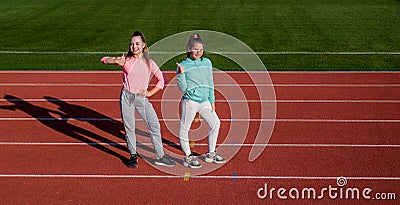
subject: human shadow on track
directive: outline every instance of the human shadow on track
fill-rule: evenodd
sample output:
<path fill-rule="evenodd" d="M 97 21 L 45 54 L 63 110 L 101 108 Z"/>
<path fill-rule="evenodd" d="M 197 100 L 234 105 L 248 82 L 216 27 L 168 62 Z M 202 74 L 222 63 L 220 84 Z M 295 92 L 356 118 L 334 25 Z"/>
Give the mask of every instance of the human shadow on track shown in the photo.
<path fill-rule="evenodd" d="M 42 107 L 32 104 L 24 100 L 14 96 L 10 95 L 5 95 L 4 99 L 13 104 L 9 106 L 1 106 L 2 109 L 14 110 L 18 110 L 22 111 L 36 119 L 41 123 L 46 126 L 65 135 L 78 140 L 87 144 L 106 153 L 114 156 L 118 158 L 124 162 L 127 160 L 125 157 L 104 145 L 103 144 L 105 143 L 117 148 L 126 152 L 127 148 L 95 133 L 72 124 L 68 122 L 70 118 L 68 114 L 63 112 Z"/>
<path fill-rule="evenodd" d="M 83 106 L 69 103 L 57 98 L 49 96 L 43 96 L 47 101 L 59 106 L 58 110 L 66 114 L 67 118 L 72 118 L 80 121 L 84 121 L 90 124 L 103 131 L 119 138 L 125 140 L 125 135 L 124 126 L 122 122 L 91 109 Z M 166 144 L 171 147 L 180 150 L 180 146 L 173 142 L 169 140 L 163 138 L 162 140 L 164 144 Z M 154 149 L 139 142 L 137 142 L 137 146 L 147 151 L 155 153 Z M 135 134 L 150 138 L 150 134 L 137 128 L 136 127 Z M 145 160 L 154 164 L 155 160 L 149 157 L 147 157 L 138 153 L 140 157 L 144 158 Z M 86 116 L 83 119 L 82 116 Z M 171 157 L 173 160 L 175 158 Z"/>
<path fill-rule="evenodd" d="M 123 151 L 129 153 L 127 147 L 113 141 L 88 130 L 72 124 L 67 121 L 72 119 L 88 123 L 99 129 L 116 137 L 121 139 L 125 139 L 123 127 L 123 123 L 96 111 L 80 105 L 72 104 L 56 98 L 47 96 L 43 97 L 48 101 L 59 106 L 58 110 L 54 110 L 32 104 L 20 98 L 10 95 L 5 95 L 4 99 L 13 104 L 9 106 L 1 106 L 0 109 L 13 110 L 20 110 L 26 113 L 36 119 L 41 123 L 46 126 L 65 135 L 81 141 L 108 154 L 112 155 L 118 158 L 126 165 L 128 160 L 129 159 L 111 149 L 106 144 L 107 144 Z M 147 151 L 154 152 L 154 149 L 138 142 L 138 146 Z M 163 139 L 163 141 L 173 148 L 180 149 L 180 147 L 171 141 Z M 148 133 L 136 128 L 136 134 L 149 137 L 149 133 Z M 145 160 L 154 163 L 154 159 L 138 154 Z"/>

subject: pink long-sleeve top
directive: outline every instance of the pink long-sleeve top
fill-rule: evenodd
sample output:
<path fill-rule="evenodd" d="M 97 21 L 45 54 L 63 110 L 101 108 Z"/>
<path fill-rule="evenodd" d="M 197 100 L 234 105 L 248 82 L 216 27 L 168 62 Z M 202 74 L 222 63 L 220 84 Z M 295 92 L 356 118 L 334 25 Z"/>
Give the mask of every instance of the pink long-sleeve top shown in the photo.
<path fill-rule="evenodd" d="M 123 73 L 123 85 L 125 89 L 132 93 L 137 94 L 144 94 L 148 88 L 149 82 L 154 75 L 158 81 L 156 87 L 163 89 L 164 87 L 164 79 L 163 75 L 161 71 L 157 65 L 153 60 L 150 60 L 150 69 L 147 65 L 146 61 L 143 59 L 137 59 L 132 57 L 126 59 L 124 66 L 122 67 Z"/>

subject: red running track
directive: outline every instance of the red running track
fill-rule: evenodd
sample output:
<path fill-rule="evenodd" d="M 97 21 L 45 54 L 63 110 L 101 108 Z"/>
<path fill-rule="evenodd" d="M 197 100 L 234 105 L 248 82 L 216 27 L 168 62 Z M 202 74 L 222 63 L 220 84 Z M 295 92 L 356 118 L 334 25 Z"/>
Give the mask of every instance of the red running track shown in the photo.
<path fill-rule="evenodd" d="M 90 203 L 109 204 L 182 204 L 194 203 L 213 204 L 217 203 L 228 204 L 397 204 L 400 193 L 400 163 L 398 159 L 400 152 L 400 72 L 271 72 L 256 72 L 248 73 L 240 72 L 216 73 L 217 112 L 222 121 L 218 149 L 228 153 L 240 148 L 226 164 L 210 172 L 198 176 L 194 170 L 181 168 L 181 175 L 168 174 L 151 165 L 151 151 L 146 128 L 142 121 L 138 120 L 138 140 L 143 143 L 142 149 L 150 153 L 147 164 L 142 158 L 138 169 L 128 169 L 123 162 L 129 155 L 125 145 L 118 101 L 121 77 L 120 72 L 26 72 L 2 71 L 0 75 L 0 138 L 0 182 L 1 188 L 0 197 L 5 204 L 86 204 Z M 173 73 L 165 72 L 168 86 L 151 100 L 160 118 L 165 148 L 172 153 L 181 154 L 176 135 L 178 124 L 177 115 L 180 93 L 177 89 Z M 201 121 L 193 124 L 191 136 L 198 139 L 191 150 L 201 154 L 207 151 L 204 125 Z M 267 144 L 256 144 L 265 148 L 260 156 L 251 162 L 247 159 L 256 137 L 273 133 Z M 242 131 L 246 134 L 235 139 L 243 139 L 243 145 L 231 140 L 232 136 Z M 345 177 L 348 183 L 343 186 L 336 181 L 340 177 Z M 177 157 L 178 167 L 183 159 Z M 268 191 L 265 197 L 265 183 Z"/>

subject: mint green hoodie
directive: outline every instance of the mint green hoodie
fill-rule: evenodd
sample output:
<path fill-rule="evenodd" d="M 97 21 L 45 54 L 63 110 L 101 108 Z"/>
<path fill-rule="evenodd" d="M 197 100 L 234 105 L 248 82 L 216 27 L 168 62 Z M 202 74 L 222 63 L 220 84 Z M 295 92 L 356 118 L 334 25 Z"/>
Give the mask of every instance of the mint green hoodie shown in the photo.
<path fill-rule="evenodd" d="M 215 102 L 214 89 L 213 76 L 212 69 L 212 65 L 211 61 L 207 58 L 202 58 L 197 60 L 193 60 L 188 57 L 179 64 L 185 69 L 183 74 L 177 74 L 178 88 L 184 92 L 183 97 L 185 99 L 191 100 L 200 103 L 204 102 L 208 100 L 211 104 Z"/>

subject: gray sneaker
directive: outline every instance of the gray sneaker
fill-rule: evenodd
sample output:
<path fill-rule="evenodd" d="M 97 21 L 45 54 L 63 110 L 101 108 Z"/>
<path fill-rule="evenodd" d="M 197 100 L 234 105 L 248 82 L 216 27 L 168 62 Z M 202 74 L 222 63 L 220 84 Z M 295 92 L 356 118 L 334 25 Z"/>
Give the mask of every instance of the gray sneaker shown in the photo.
<path fill-rule="evenodd" d="M 164 155 L 162 158 L 158 157 L 156 159 L 155 164 L 158 165 L 164 166 L 171 167 L 175 166 L 175 162 L 171 161 L 167 155 Z"/>
<path fill-rule="evenodd" d="M 184 160 L 183 165 L 191 168 L 201 168 L 202 166 L 192 154 L 184 158 Z"/>
<path fill-rule="evenodd" d="M 222 164 L 226 162 L 227 161 L 215 152 L 210 152 L 206 154 L 205 161 L 210 163 L 212 162 L 218 164 Z"/>

